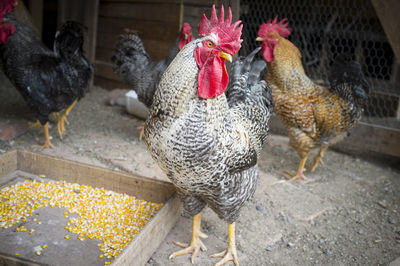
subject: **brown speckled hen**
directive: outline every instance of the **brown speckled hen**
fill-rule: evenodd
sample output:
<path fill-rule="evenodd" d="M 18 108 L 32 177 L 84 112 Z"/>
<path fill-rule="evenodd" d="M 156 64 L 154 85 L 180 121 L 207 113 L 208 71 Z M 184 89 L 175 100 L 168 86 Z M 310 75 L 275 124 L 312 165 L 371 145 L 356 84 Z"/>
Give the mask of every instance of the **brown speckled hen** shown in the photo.
<path fill-rule="evenodd" d="M 265 61 L 252 62 L 257 49 L 244 60 L 240 59 L 234 62 L 230 77 L 226 72 L 225 59 L 229 60 L 241 47 L 241 30 L 240 21 L 231 24 L 232 15 L 230 9 L 228 18 L 224 20 L 223 6 L 218 20 L 214 6 L 210 21 L 204 15 L 199 26 L 199 34 L 200 38 L 186 45 L 175 58 L 164 74 L 154 96 L 149 117 L 146 122 L 144 137 L 150 153 L 175 186 L 182 200 L 184 208 L 193 218 L 193 228 L 191 244 L 175 243 L 186 249 L 173 253 L 170 258 L 192 252 L 192 263 L 200 250 L 206 250 L 200 238 L 205 236 L 200 230 L 201 211 L 207 205 L 228 223 L 228 246 L 227 250 L 214 256 L 224 258 L 216 265 L 221 265 L 231 260 L 238 265 L 235 243 L 235 221 L 238 217 L 240 208 L 254 193 L 258 177 L 257 159 L 267 135 L 267 126 L 270 115 L 271 101 L 265 82 L 259 80 L 260 73 L 265 67 Z"/>
<path fill-rule="evenodd" d="M 276 112 L 287 128 L 291 146 L 295 149 L 301 158 L 297 172 L 291 180 L 299 179 L 306 179 L 303 173 L 305 164 L 311 150 L 319 147 L 319 151 L 309 168 L 312 172 L 322 161 L 322 156 L 328 147 L 336 143 L 346 136 L 349 129 L 353 127 L 361 117 L 362 107 L 369 94 L 369 87 L 362 73 L 360 65 L 344 55 L 337 56 L 329 74 L 330 87 L 326 87 L 316 84 L 306 75 L 301 62 L 301 54 L 298 48 L 284 37 L 289 36 L 291 30 L 287 26 L 285 19 L 278 23 L 276 17 L 271 23 L 271 19 L 260 27 L 257 40 L 261 42 L 261 52 L 268 65 L 266 80 L 271 89 Z"/>

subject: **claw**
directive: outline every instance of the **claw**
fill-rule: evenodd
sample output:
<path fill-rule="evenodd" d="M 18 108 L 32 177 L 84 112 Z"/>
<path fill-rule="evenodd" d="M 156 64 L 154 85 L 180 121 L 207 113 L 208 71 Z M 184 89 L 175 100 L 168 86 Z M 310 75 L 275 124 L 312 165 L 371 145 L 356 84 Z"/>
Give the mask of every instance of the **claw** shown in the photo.
<path fill-rule="evenodd" d="M 219 261 L 219 262 L 214 265 L 216 266 L 220 266 L 230 261 L 233 261 L 236 266 L 239 266 L 239 262 L 238 262 L 236 250 L 235 252 L 227 250 L 224 251 L 220 253 L 217 253 L 213 255 L 212 255 L 209 257 L 215 258 L 219 257 L 223 257 L 223 259 Z"/>
<path fill-rule="evenodd" d="M 224 258 L 214 265 L 216 266 L 220 266 L 230 261 L 234 261 L 235 266 L 239 266 L 238 258 L 236 249 L 235 240 L 235 223 L 233 223 L 228 225 L 228 249 L 220 253 L 216 253 L 216 254 L 209 256 L 213 258 L 221 257 Z"/>
<path fill-rule="evenodd" d="M 177 256 L 188 254 L 192 254 L 191 261 L 193 264 L 195 259 L 198 255 L 200 250 L 204 251 L 208 250 L 202 242 L 200 238 L 205 238 L 208 236 L 203 233 L 200 230 L 201 212 L 193 217 L 193 226 L 192 239 L 190 245 L 185 243 L 177 242 L 174 241 L 173 243 L 178 246 L 183 248 L 185 248 L 181 250 L 173 253 L 169 256 L 169 260 Z"/>
<path fill-rule="evenodd" d="M 48 148 L 53 148 L 53 146 L 51 142 L 50 143 L 50 138 L 48 132 L 48 122 L 43 126 L 45 138 L 45 143 L 42 145 L 32 145 L 33 148 L 41 149 Z"/>

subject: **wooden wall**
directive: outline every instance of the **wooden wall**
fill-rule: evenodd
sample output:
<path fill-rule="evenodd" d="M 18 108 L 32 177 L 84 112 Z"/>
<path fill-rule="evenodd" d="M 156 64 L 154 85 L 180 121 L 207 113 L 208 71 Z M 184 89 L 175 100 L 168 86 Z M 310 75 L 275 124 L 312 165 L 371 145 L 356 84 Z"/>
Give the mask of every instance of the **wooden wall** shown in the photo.
<path fill-rule="evenodd" d="M 129 88 L 129 85 L 122 82 L 120 78 L 112 70 L 111 59 L 114 47 L 120 34 L 123 33 L 125 28 L 136 30 L 143 41 L 146 49 L 153 61 L 164 60 L 178 35 L 179 30 L 184 22 L 191 24 L 194 36 L 197 36 L 197 27 L 204 12 L 208 16 L 210 16 L 212 3 L 218 6 L 223 3 L 225 6 L 232 5 L 234 19 L 239 17 L 239 0 L 226 0 L 222 1 L 210 0 L 169 0 L 165 1 L 159 0 L 101 0 L 99 4 L 96 51 L 95 56 L 96 58 L 95 63 L 96 69 L 95 84 L 108 89 L 121 88 Z"/>
<path fill-rule="evenodd" d="M 125 28 L 136 30 L 143 41 L 147 51 L 153 60 L 159 61 L 166 56 L 176 37 L 179 29 L 180 17 L 180 1 L 174 0 L 165 1 L 149 0 L 145 1 L 135 0 L 117 1 L 105 0 L 100 2 L 99 9 L 97 38 L 96 57 L 96 69 L 95 84 L 109 89 L 118 88 L 128 88 L 129 86 L 121 82 L 119 77 L 112 71 L 111 59 L 114 47 L 119 35 L 124 32 Z"/>

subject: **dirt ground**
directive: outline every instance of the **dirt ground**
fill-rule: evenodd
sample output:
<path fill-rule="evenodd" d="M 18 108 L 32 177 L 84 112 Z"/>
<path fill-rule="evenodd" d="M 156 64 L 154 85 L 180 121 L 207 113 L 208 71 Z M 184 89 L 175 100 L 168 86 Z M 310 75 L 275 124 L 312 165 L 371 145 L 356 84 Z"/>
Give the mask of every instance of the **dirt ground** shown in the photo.
<path fill-rule="evenodd" d="M 400 158 L 359 158 L 330 150 L 326 152 L 324 164 L 313 173 L 305 172 L 309 180 L 287 183 L 282 173 L 286 170 L 296 170 L 299 160 L 296 153 L 288 146 L 286 137 L 270 135 L 268 144 L 264 148 L 259 162 L 260 170 L 260 181 L 254 197 L 243 208 L 236 227 L 236 239 L 240 264 L 245 265 L 400 265 Z M 40 151 L 30 147 L 43 139 L 42 128 L 29 128 L 25 134 L 9 142 L 0 142 L 0 154 L 17 147 L 87 163 L 158 179 L 168 180 L 153 161 L 143 141 L 138 140 L 139 132 L 137 128 L 143 121 L 126 113 L 123 107 L 106 105 L 108 91 L 95 87 L 70 113 L 66 134 L 62 141 L 58 136 L 56 124 L 52 124 L 50 131 L 55 148 Z M 209 250 L 201 253 L 194 263 L 198 265 L 212 265 L 219 260 L 208 256 L 225 250 L 227 242 L 227 225 L 216 216 L 210 209 L 205 209 L 201 228 L 209 237 L 203 241 Z M 191 219 L 183 215 L 146 265 L 190 265 L 189 255 L 179 257 L 168 261 L 169 254 L 180 249 L 173 245 L 172 241 L 190 242 Z M 10 85 L 5 81 L 0 88 L 0 122 L 15 121 L 25 122 L 32 121 L 33 117 L 17 93 L 10 89 Z"/>

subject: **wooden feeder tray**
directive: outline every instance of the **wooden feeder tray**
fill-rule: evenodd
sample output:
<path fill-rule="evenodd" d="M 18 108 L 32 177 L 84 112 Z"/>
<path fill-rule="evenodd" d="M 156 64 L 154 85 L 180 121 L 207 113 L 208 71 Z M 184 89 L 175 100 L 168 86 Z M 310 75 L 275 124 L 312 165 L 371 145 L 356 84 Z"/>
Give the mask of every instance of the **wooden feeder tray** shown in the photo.
<path fill-rule="evenodd" d="M 119 193 L 125 193 L 138 199 L 165 204 L 140 231 L 136 236 L 113 261 L 111 265 L 144 265 L 163 240 L 179 218 L 181 204 L 175 193 L 174 187 L 169 183 L 129 174 L 122 173 L 99 167 L 18 149 L 0 155 L 0 187 L 12 185 L 21 181 L 39 179 L 45 175 L 47 179 L 56 180 L 62 180 L 72 183 L 107 189 Z M 97 245 L 101 241 L 97 239 L 78 240 L 75 235 L 71 235 L 71 239 L 62 241 L 63 237 L 68 233 L 64 228 L 67 221 L 63 214 L 64 209 L 56 208 L 42 208 L 35 210 L 34 214 L 41 219 L 42 223 L 32 235 L 27 232 L 15 232 L 15 225 L 6 229 L 0 229 L 0 265 L 103 265 L 111 259 L 99 258 L 100 251 Z M 44 244 L 48 246 L 40 256 L 36 255 L 34 251 L 35 246 Z M 32 217 L 28 217 L 25 228 L 33 227 Z M 17 250 L 24 250 L 20 254 L 16 255 Z"/>

